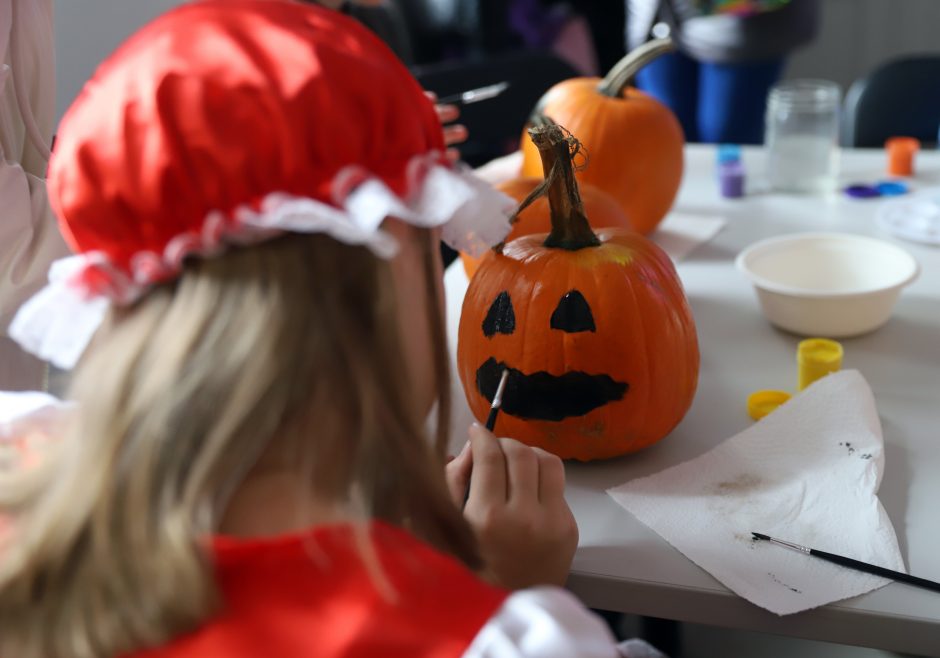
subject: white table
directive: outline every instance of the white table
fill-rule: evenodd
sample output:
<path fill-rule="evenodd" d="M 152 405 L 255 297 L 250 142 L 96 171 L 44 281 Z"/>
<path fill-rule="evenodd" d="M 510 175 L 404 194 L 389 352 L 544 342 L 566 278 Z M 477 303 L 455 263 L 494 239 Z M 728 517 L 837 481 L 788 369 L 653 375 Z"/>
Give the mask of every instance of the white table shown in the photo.
<path fill-rule="evenodd" d="M 748 244 L 770 235 L 811 230 L 828 230 L 870 234 L 892 240 L 874 225 L 878 201 L 854 201 L 835 194 L 829 198 L 762 193 L 757 189 L 744 200 L 723 200 L 718 195 L 714 172 L 714 148 L 690 145 L 687 150 L 686 173 L 675 211 L 725 216 L 729 223 L 718 236 L 677 265 L 696 319 L 702 355 L 699 387 L 690 413 L 668 438 L 639 454 L 592 464 L 567 463 L 568 498 L 579 523 L 581 538 L 568 585 L 588 606 L 657 617 L 927 655 L 940 656 L 940 595 L 896 583 L 857 598 L 781 618 L 740 599 L 629 514 L 604 493 L 607 488 L 696 457 L 750 425 L 744 406 L 748 393 L 763 388 L 796 389 L 795 349 L 799 338 L 772 328 L 761 315 L 752 287 L 733 267 L 734 256 Z M 860 369 L 873 389 L 884 428 L 886 464 L 880 498 L 894 526 L 910 573 L 940 581 L 940 248 L 898 242 L 918 259 L 923 269 L 919 280 L 903 292 L 890 323 L 872 334 L 843 342 L 846 352 L 844 367 Z M 844 152 L 842 164 L 844 181 L 875 181 L 884 174 L 884 154 L 878 150 Z M 450 335 L 453 342 L 466 279 L 458 263 L 446 273 Z M 940 185 L 940 153 L 921 153 L 917 163 L 916 189 Z M 760 188 L 763 160 L 761 149 L 746 149 L 744 158 L 752 188 Z M 455 395 L 458 427 L 468 418 L 462 393 Z"/>

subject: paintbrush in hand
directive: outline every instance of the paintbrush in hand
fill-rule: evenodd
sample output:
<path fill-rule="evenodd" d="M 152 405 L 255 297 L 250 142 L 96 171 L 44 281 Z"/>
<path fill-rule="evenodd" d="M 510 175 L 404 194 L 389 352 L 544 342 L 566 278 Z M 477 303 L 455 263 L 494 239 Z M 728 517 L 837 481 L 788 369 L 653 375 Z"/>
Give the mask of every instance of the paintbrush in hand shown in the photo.
<path fill-rule="evenodd" d="M 495 427 L 497 416 L 502 404 L 502 400 L 509 373 L 508 368 L 503 370 L 499 384 L 493 398 L 488 416 L 486 421 L 485 426 L 488 431 L 493 432 Z"/>
<path fill-rule="evenodd" d="M 501 378 L 491 404 L 491 407 L 486 421 L 485 426 L 488 431 L 493 432 L 500 407 L 501 407 L 503 396 L 509 373 L 509 369 L 504 369 L 502 373 Z M 463 507 L 465 507 L 470 494 L 470 487 L 469 482 L 464 496 Z"/>

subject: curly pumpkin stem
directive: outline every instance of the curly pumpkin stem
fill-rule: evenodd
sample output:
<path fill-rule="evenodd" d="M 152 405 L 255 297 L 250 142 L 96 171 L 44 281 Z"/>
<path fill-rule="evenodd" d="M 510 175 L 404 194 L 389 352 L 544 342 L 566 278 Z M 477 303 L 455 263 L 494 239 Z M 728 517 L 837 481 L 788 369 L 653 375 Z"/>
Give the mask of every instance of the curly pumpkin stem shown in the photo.
<path fill-rule="evenodd" d="M 575 250 L 600 245 L 600 241 L 591 229 L 586 217 L 574 173 L 572 160 L 581 147 L 574 137 L 567 135 L 563 129 L 549 120 L 527 130 L 533 142 L 539 150 L 546 179 L 520 205 L 518 213 L 540 196 L 548 195 L 552 228 L 544 243 L 545 247 Z"/>
<path fill-rule="evenodd" d="M 601 94 L 615 98 L 620 98 L 625 88 L 632 83 L 633 79 L 640 70 L 653 60 L 662 55 L 675 50 L 675 45 L 670 37 L 652 40 L 633 50 L 615 64 L 599 84 L 597 89 Z"/>

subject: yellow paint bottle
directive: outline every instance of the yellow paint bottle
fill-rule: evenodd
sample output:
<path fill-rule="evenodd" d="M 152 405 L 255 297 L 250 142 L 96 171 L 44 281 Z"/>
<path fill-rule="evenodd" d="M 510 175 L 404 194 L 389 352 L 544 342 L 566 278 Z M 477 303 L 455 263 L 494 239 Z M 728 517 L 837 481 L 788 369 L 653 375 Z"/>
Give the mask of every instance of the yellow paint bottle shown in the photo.
<path fill-rule="evenodd" d="M 798 390 L 802 390 L 817 380 L 833 372 L 841 370 L 843 355 L 843 348 L 841 344 L 832 340 L 821 338 L 812 338 L 800 341 L 797 351 L 798 375 Z"/>

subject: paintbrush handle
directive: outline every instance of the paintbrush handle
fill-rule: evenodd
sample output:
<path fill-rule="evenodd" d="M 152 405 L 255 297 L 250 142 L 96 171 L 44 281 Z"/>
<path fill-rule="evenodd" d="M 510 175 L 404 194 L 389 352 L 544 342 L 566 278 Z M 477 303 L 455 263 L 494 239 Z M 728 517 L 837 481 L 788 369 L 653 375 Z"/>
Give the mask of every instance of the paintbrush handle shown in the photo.
<path fill-rule="evenodd" d="M 493 432 L 495 428 L 496 421 L 499 411 L 500 407 L 496 406 L 490 408 L 488 416 L 486 421 L 485 426 L 488 431 Z"/>
<path fill-rule="evenodd" d="M 486 429 L 492 433 L 494 430 L 497 417 L 502 404 L 502 400 L 508 380 L 509 374 L 509 370 L 505 368 L 502 372 L 495 394 L 494 394 L 490 410 L 485 425 Z"/>
<path fill-rule="evenodd" d="M 492 406 L 490 409 L 485 425 L 486 429 L 491 432 L 494 431 L 496 419 L 499 412 L 499 406 Z M 470 492 L 470 484 L 468 480 L 463 502 L 462 508 L 465 508 L 469 498 Z"/>
<path fill-rule="evenodd" d="M 886 578 L 931 590 L 940 593 L 940 583 L 863 562 L 842 556 L 815 549 L 810 549 L 810 554 L 817 557 L 839 565 Z"/>

